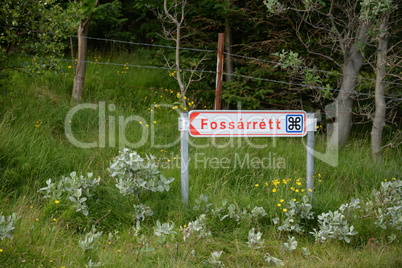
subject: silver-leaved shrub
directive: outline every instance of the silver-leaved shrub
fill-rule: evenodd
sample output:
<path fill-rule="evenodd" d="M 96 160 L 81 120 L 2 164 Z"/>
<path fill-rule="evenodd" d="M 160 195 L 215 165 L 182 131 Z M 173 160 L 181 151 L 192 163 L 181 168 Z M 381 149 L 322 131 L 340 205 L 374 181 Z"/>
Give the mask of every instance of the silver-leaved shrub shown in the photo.
<path fill-rule="evenodd" d="M 290 200 L 288 203 L 289 205 L 286 212 L 284 218 L 274 218 L 273 221 L 275 225 L 280 225 L 276 228 L 281 231 L 302 233 L 306 231 L 306 229 L 303 223 L 307 220 L 314 219 L 314 214 L 312 211 L 312 206 L 310 203 L 310 199 L 308 195 L 304 195 L 301 202 L 299 201 Z"/>
<path fill-rule="evenodd" d="M 225 267 L 225 266 L 221 260 L 222 259 L 220 259 L 223 252 L 224 251 L 213 251 L 211 254 L 210 258 L 207 259 L 206 263 L 207 263 L 212 267 Z"/>
<path fill-rule="evenodd" d="M 378 227 L 385 229 L 388 227 L 394 228 L 398 230 L 402 230 L 402 180 L 391 180 L 382 182 L 379 190 L 373 190 L 371 194 L 370 199 L 366 202 L 365 206 L 365 210 L 369 215 L 373 215 L 376 220 L 374 224 Z"/>
<path fill-rule="evenodd" d="M 293 235 L 292 237 L 288 236 L 288 238 L 287 242 L 285 242 L 282 246 L 283 249 L 290 252 L 296 249 L 298 245 L 298 243 L 295 237 Z"/>
<path fill-rule="evenodd" d="M 94 249 L 97 247 L 97 243 L 99 240 L 103 232 L 101 231 L 97 231 L 96 227 L 94 226 L 93 225 L 91 231 L 86 234 L 84 238 L 85 239 L 79 240 L 78 244 L 80 248 L 84 251 L 88 251 L 89 250 Z"/>
<path fill-rule="evenodd" d="M 134 220 L 135 218 L 136 222 L 138 221 L 144 221 L 145 219 L 146 218 L 152 216 L 154 213 L 150 207 L 146 205 L 142 204 L 137 204 L 139 205 L 134 205 L 134 215 L 135 213 Z"/>
<path fill-rule="evenodd" d="M 157 219 L 156 226 L 152 229 L 154 229 L 154 233 L 158 238 L 158 243 L 161 245 L 165 245 L 168 240 L 173 238 L 173 234 L 174 235 L 178 233 L 172 229 L 174 229 L 174 223 L 171 224 L 167 223 L 163 223 L 161 224 Z"/>
<path fill-rule="evenodd" d="M 151 155 L 146 155 L 145 159 L 140 156 L 137 152 L 127 148 L 123 148 L 113 160 L 108 169 L 111 177 L 115 178 L 117 187 L 122 195 L 138 195 L 145 191 L 160 192 L 169 191 L 170 187 L 170 184 L 175 178 L 167 178 L 158 170 L 158 166 L 155 160 L 155 157 Z"/>
<path fill-rule="evenodd" d="M 53 182 L 51 178 L 46 181 L 47 186 L 42 188 L 37 191 L 44 194 L 44 198 L 49 198 L 55 200 L 59 200 L 67 199 L 72 202 L 74 206 L 76 211 L 81 213 L 86 216 L 89 214 L 88 209 L 86 202 L 89 197 L 93 196 L 92 190 L 99 184 L 101 178 L 93 178 L 93 173 L 87 173 L 87 176 L 79 175 L 75 172 L 71 172 L 69 176 L 62 176 L 60 180 Z"/>
<path fill-rule="evenodd" d="M 2 240 L 6 238 L 12 239 L 13 237 L 13 232 L 15 228 L 15 224 L 19 217 L 18 217 L 16 213 L 12 213 L 11 215 L 6 216 L 5 217 L 1 211 L 0 214 L 0 239 Z"/>
<path fill-rule="evenodd" d="M 268 253 L 265 253 L 264 257 L 265 263 L 266 261 L 269 266 L 285 266 L 285 262 L 278 258 L 272 256 Z"/>
<path fill-rule="evenodd" d="M 354 230 L 354 226 L 349 224 L 349 219 L 354 217 L 354 211 L 360 208 L 360 199 L 352 199 L 351 203 L 346 204 L 342 204 L 339 209 L 333 212 L 323 213 L 318 216 L 319 230 L 314 229 L 313 228 L 314 232 L 309 232 L 315 236 L 316 241 L 320 241 L 323 242 L 329 239 L 334 239 L 343 240 L 348 243 L 350 243 L 350 236 L 356 235 L 358 232 Z"/>
<path fill-rule="evenodd" d="M 249 248 L 254 249 L 258 249 L 262 247 L 264 245 L 265 241 L 262 237 L 263 233 L 259 232 L 255 232 L 255 229 L 253 228 L 249 231 L 248 235 L 248 239 L 247 243 Z"/>
<path fill-rule="evenodd" d="M 183 233 L 183 240 L 185 241 L 189 240 L 192 235 L 193 237 L 193 234 L 196 234 L 199 239 L 203 238 L 207 239 L 212 236 L 212 235 L 206 224 L 207 218 L 206 214 L 201 214 L 195 221 L 189 222 L 187 226 L 181 228 L 181 229 Z"/>
<path fill-rule="evenodd" d="M 350 226 L 346 219 L 345 215 L 338 211 L 330 211 L 327 213 L 323 213 L 318 216 L 319 230 L 314 229 L 314 232 L 309 232 L 314 235 L 317 241 L 323 242 L 329 239 L 336 239 L 343 240 L 348 243 L 350 242 L 350 236 L 357 234 L 354 230 L 354 226 Z"/>

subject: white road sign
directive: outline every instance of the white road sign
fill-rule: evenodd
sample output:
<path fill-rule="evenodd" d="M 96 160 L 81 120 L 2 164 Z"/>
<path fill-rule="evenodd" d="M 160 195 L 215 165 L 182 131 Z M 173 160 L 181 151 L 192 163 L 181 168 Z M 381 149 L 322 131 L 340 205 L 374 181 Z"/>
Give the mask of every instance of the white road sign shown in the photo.
<path fill-rule="evenodd" d="M 198 137 L 241 137 L 245 136 L 252 137 L 301 137 L 307 135 L 306 121 L 307 123 L 307 116 L 306 112 L 299 110 L 292 111 L 286 110 L 210 110 L 194 110 L 189 113 L 189 132 L 191 136 Z"/>

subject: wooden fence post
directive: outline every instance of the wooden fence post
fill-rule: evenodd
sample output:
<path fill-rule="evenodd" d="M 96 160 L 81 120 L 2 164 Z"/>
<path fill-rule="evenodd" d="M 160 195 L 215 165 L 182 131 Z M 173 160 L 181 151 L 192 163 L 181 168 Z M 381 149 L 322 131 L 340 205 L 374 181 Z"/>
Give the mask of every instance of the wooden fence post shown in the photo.
<path fill-rule="evenodd" d="M 221 108 L 221 101 L 222 87 L 223 69 L 224 53 L 223 55 L 224 49 L 224 33 L 219 33 L 218 36 L 218 41 L 217 62 L 216 83 L 215 106 L 214 104 L 215 110 L 220 110 Z"/>

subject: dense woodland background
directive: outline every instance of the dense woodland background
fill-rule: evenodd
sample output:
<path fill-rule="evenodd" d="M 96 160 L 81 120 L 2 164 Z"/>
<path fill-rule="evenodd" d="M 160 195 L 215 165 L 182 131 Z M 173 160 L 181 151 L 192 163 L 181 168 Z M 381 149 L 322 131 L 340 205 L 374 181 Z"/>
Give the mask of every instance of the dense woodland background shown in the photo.
<path fill-rule="evenodd" d="M 123 51 L 151 50 L 150 57 L 155 59 L 154 66 L 174 70 L 179 67 L 175 60 L 175 46 L 180 47 L 180 69 L 191 75 L 196 74 L 198 79 L 190 79 L 185 86 L 187 92 L 197 99 L 201 107 L 213 102 L 215 85 L 217 33 L 225 33 L 225 62 L 223 90 L 224 108 L 237 108 L 240 101 L 242 109 L 301 109 L 321 112 L 323 120 L 336 121 L 335 130 L 339 137 L 331 137 L 332 144 L 343 145 L 347 142 L 352 124 L 354 133 L 371 133 L 372 139 L 381 141 L 373 145 L 373 157 L 380 161 L 380 151 L 383 145 L 394 146 L 399 143 L 401 119 L 401 5 L 400 1 L 256 1 L 214 0 L 192 1 L 165 1 L 170 13 L 183 19 L 178 29 L 165 13 L 162 0 L 134 1 L 117 0 L 113 1 L 25 1 L 7 0 L 2 5 L 1 31 L 2 59 L 2 84 L 6 81 L 7 72 L 11 69 L 38 72 L 46 68 L 58 68 L 52 63 L 38 63 L 35 70 L 15 65 L 14 57 L 33 57 L 36 62 L 52 57 L 57 60 L 72 58 L 84 63 L 84 67 L 77 66 L 73 93 L 79 86 L 83 92 L 85 76 L 81 72 L 85 73 L 86 55 L 117 54 Z M 85 34 L 85 48 L 79 47 L 80 31 Z M 176 33 L 180 27 L 180 43 L 175 43 Z M 375 100 L 376 88 L 379 92 L 380 99 Z M 85 51 L 85 58 L 81 58 L 79 51 Z M 171 76 L 186 79 L 184 74 Z M 387 140 L 382 142 L 382 132 Z M 73 98 L 81 98 L 81 93 Z M 385 66 L 380 72 L 379 66 Z"/>

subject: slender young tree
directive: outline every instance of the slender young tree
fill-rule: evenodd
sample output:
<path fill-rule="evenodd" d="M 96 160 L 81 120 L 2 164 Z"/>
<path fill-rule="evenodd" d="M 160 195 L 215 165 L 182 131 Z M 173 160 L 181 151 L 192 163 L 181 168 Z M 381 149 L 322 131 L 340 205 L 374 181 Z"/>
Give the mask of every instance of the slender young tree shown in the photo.
<path fill-rule="evenodd" d="M 387 55 L 389 48 L 390 28 L 395 28 L 390 21 L 391 16 L 397 8 L 398 0 L 367 0 L 362 3 L 362 18 L 368 20 L 372 21 L 371 34 L 376 50 L 375 56 L 376 62 L 373 68 L 375 71 L 376 76 L 375 83 L 375 112 L 373 118 L 373 123 L 371 133 L 371 153 L 373 161 L 377 163 L 382 162 L 382 156 L 381 152 L 382 148 L 382 142 L 383 130 L 385 125 L 387 105 L 385 99 L 385 95 L 387 87 L 386 78 L 393 68 L 386 68 L 389 64 Z M 393 19 L 396 16 L 392 16 Z"/>
<path fill-rule="evenodd" d="M 341 86 L 338 95 L 335 100 L 336 116 L 330 139 L 330 146 L 333 147 L 344 146 L 347 142 L 349 138 L 352 125 L 352 119 L 353 97 L 357 82 L 358 75 L 363 65 L 364 61 L 362 53 L 362 49 L 368 41 L 368 34 L 367 36 L 368 25 L 364 22 L 358 20 L 358 26 L 353 38 L 354 42 L 349 44 L 345 43 L 349 37 L 348 34 L 343 35 L 339 32 L 337 32 L 341 46 L 343 56 L 344 60 L 341 72 L 342 72 L 342 77 Z"/>
<path fill-rule="evenodd" d="M 225 76 L 225 81 L 230 82 L 232 78 L 231 74 L 232 74 L 234 69 L 232 55 L 231 57 L 232 51 L 232 32 L 231 28 L 230 19 L 228 15 L 226 15 L 225 18 L 224 26 L 225 30 L 224 29 L 225 39 L 225 71 L 226 75 Z M 226 0 L 226 8 L 227 12 L 230 10 L 233 4 L 233 0 Z"/>
<path fill-rule="evenodd" d="M 277 0 L 264 0 L 265 5 L 271 13 L 287 12 L 289 20 L 292 24 L 299 41 L 303 44 L 310 55 L 316 57 L 327 60 L 333 65 L 340 69 L 341 76 L 339 92 L 337 96 L 334 100 L 335 112 L 335 120 L 330 137 L 330 146 L 334 148 L 339 146 L 343 146 L 347 143 L 352 125 L 352 117 L 353 99 L 359 73 L 363 65 L 364 61 L 363 53 L 368 42 L 369 21 L 361 19 L 360 14 L 360 1 L 352 0 L 345 0 L 321 1 L 317 0 L 305 1 L 291 1 L 289 6 L 285 6 Z"/>
<path fill-rule="evenodd" d="M 77 63 L 75 68 L 73 85 L 72 96 L 75 101 L 80 102 L 82 99 L 84 91 L 85 78 L 86 72 L 87 46 L 87 40 L 89 27 L 95 8 L 99 5 L 99 0 L 83 0 L 85 1 L 74 0 L 74 3 L 79 5 L 78 6 L 81 16 L 77 31 L 78 45 Z"/>
<path fill-rule="evenodd" d="M 170 35 L 175 42 L 176 47 L 175 54 L 175 58 L 176 78 L 180 89 L 182 104 L 185 109 L 187 109 L 187 102 L 185 98 L 184 98 L 186 93 L 186 89 L 182 80 L 180 64 L 180 44 L 182 36 L 182 29 L 185 18 L 187 1 L 183 0 L 179 1 L 175 0 L 173 4 L 168 8 L 167 1 L 168 0 L 164 0 L 164 4 L 163 8 L 165 16 L 175 25 L 175 30 L 176 34 L 174 38 L 172 33 L 167 31 L 166 27 L 164 32 L 166 37 Z"/>
<path fill-rule="evenodd" d="M 387 29 L 389 18 L 389 13 L 385 13 L 380 20 L 378 39 L 377 52 L 376 74 L 375 95 L 375 113 L 373 121 L 373 125 L 371 133 L 371 149 L 372 157 L 375 162 L 381 162 L 382 158 L 381 153 L 382 141 L 382 137 L 383 129 L 385 125 L 386 107 L 386 103 L 384 97 L 386 86 L 385 82 L 387 57 L 388 43 L 388 33 Z"/>
<path fill-rule="evenodd" d="M 188 89 L 192 82 L 202 80 L 202 72 L 194 72 L 206 58 L 206 55 L 200 60 L 194 64 L 186 71 L 189 74 L 186 76 L 181 67 L 182 62 L 180 57 L 181 41 L 183 38 L 189 36 L 183 33 L 186 15 L 188 11 L 187 9 L 188 1 L 186 0 L 172 0 L 170 6 L 167 0 L 164 0 L 163 7 L 163 12 L 157 12 L 158 17 L 162 24 L 164 38 L 168 40 L 173 40 L 175 43 L 175 62 L 173 66 L 171 65 L 170 61 L 166 58 L 167 65 L 175 70 L 174 78 L 177 80 L 180 91 L 180 96 L 182 104 L 184 110 L 187 111 L 188 107 L 186 94 Z M 174 25 L 171 27 L 168 25 Z"/>

